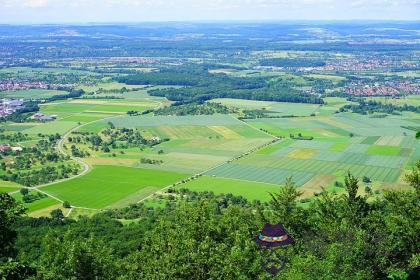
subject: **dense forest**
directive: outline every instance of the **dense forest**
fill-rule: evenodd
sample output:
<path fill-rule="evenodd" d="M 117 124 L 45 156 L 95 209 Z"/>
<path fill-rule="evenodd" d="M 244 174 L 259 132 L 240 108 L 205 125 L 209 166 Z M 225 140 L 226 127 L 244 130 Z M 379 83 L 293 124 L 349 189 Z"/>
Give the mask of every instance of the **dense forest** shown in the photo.
<path fill-rule="evenodd" d="M 0 273 L 3 279 L 259 279 L 418 279 L 420 260 L 418 249 L 420 245 L 418 218 L 420 214 L 420 160 L 411 173 L 405 177 L 412 187 L 413 191 L 385 191 L 383 196 L 373 200 L 357 193 L 361 183 L 349 173 L 344 182 L 345 193 L 339 194 L 323 192 L 305 208 L 297 205 L 301 194 L 290 178 L 276 193 L 271 194 L 272 200 L 266 204 L 256 201 L 250 202 L 243 198 L 230 195 L 215 195 L 211 193 L 196 193 L 185 190 L 170 190 L 166 206 L 153 208 L 140 204 L 117 210 L 107 210 L 90 218 L 82 217 L 77 220 L 65 218 L 59 209 L 49 218 L 25 218 L 23 207 L 6 193 L 0 194 Z M 264 271 L 261 265 L 264 255 L 254 241 L 265 222 L 283 224 L 295 241 L 287 251 L 283 248 L 277 249 L 276 257 L 283 256 L 287 261 L 286 267 L 275 277 Z M 122 223 L 129 219 L 134 222 Z"/>
<path fill-rule="evenodd" d="M 255 100 L 322 104 L 323 102 L 322 98 L 302 92 L 294 88 L 290 82 L 279 79 L 274 81 L 267 78 L 259 77 L 235 77 L 224 74 L 217 74 L 209 73 L 205 67 L 193 66 L 181 66 L 183 67 L 165 68 L 158 72 L 145 73 L 134 75 L 124 76 L 116 78 L 117 82 L 125 83 L 129 85 L 158 85 L 181 86 L 148 91 L 151 95 L 165 97 L 171 100 L 185 103 L 194 102 L 201 102 L 215 98 L 233 98 Z"/>

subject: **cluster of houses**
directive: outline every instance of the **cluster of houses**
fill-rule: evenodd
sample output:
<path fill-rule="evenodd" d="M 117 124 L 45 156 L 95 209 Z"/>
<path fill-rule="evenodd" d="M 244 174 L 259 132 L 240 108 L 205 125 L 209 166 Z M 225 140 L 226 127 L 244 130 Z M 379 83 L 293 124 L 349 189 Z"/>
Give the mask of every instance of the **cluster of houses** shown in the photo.
<path fill-rule="evenodd" d="M 413 70 L 418 69 L 420 65 L 417 63 L 412 63 L 404 61 L 389 59 L 383 59 L 375 57 L 361 57 L 359 58 L 343 58 L 331 60 L 328 60 L 325 66 L 314 67 L 306 70 L 334 71 L 362 71 L 381 70 L 385 71 L 396 70 Z"/>
<path fill-rule="evenodd" d="M 0 152 L 5 152 L 10 150 L 14 152 L 19 152 L 23 151 L 23 148 L 21 147 L 13 147 L 8 144 L 0 144 Z"/>
<path fill-rule="evenodd" d="M 23 108 L 24 106 L 24 100 L 22 99 L 10 99 L 2 98 L 4 99 L 0 99 L 0 117 L 4 117 L 12 114 L 18 110 Z"/>
<path fill-rule="evenodd" d="M 344 91 L 348 94 L 358 96 L 393 96 L 401 94 L 420 94 L 420 87 L 416 85 L 409 82 L 403 81 L 388 81 L 390 82 L 378 83 L 352 82 L 345 87 Z"/>
<path fill-rule="evenodd" d="M 17 80 L 19 81 L 13 80 L 2 80 L 4 81 L 0 81 L 0 91 L 11 91 L 15 90 L 34 89 L 48 89 L 50 88 L 48 84 L 44 82 L 38 81 L 23 81 Z"/>

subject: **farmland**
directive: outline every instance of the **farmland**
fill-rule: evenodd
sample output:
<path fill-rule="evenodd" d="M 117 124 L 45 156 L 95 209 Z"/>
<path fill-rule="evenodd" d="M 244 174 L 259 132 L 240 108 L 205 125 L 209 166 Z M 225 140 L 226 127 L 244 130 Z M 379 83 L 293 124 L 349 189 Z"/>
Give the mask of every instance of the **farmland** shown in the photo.
<path fill-rule="evenodd" d="M 364 59 L 380 68 L 382 61 L 381 55 L 371 53 L 364 55 L 343 51 L 285 50 L 262 46 L 260 50 L 238 53 L 233 57 L 216 54 L 209 50 L 199 54 L 187 52 L 173 57 L 165 50 L 145 50 L 144 57 L 119 57 L 50 59 L 35 67 L 11 65 L 0 69 L 0 77 L 4 81 L 4 88 L 20 88 L 1 91 L 2 97 L 38 100 L 39 112 L 57 117 L 54 121 L 40 121 L 29 118 L 34 112 L 29 113 L 26 119 L 1 123 L 5 139 L 20 132 L 25 138 L 10 144 L 24 148 L 33 148 L 42 140 L 57 134 L 64 138 L 49 148 L 66 155 L 65 163 L 78 163 L 80 168 L 57 178 L 63 181 L 46 185 L 38 189 L 54 196 L 29 206 L 31 215 L 41 215 L 67 200 L 75 207 L 73 214 L 129 205 L 145 198 L 151 198 L 145 205 L 161 205 L 151 195 L 170 185 L 178 190 L 185 188 L 195 191 L 208 191 L 240 195 L 249 199 L 269 200 L 268 192 L 275 191 L 290 177 L 303 192 L 305 198 L 311 198 L 324 187 L 329 192 L 343 191 L 338 187 L 348 170 L 361 180 L 371 181 L 363 186 L 380 186 L 377 190 L 408 188 L 402 178 L 420 156 L 420 145 L 414 136 L 420 125 L 415 108 L 385 113 L 367 110 L 363 115 L 342 108 L 359 104 L 358 96 L 342 95 L 347 86 L 369 88 L 371 79 L 377 84 L 386 83 L 393 77 L 397 86 L 403 85 L 405 92 L 397 96 L 367 96 L 362 98 L 392 106 L 419 105 L 419 97 L 408 92 L 418 75 L 412 68 L 415 55 L 407 54 L 395 59 L 395 65 L 402 64 L 395 71 L 365 70 Z M 23 186 L 0 180 L 0 190 L 14 192 Z M 223 110 L 212 113 L 198 111 L 199 106 L 216 103 Z M 54 166 L 60 169 L 61 162 L 45 162 L 41 160 L 31 168 L 35 171 L 43 166 Z M 80 91 L 80 96 L 64 99 L 56 96 Z M 11 167 L 17 156 L 4 158 Z M 0 175 L 9 174 L 4 169 Z"/>
<path fill-rule="evenodd" d="M 84 132 L 98 132 L 107 127 L 107 122 L 111 122 L 116 128 L 129 128 L 136 129 L 147 138 L 169 139 L 169 140 L 151 148 L 141 149 L 136 148 L 124 149 L 112 149 L 113 157 L 110 153 L 96 152 L 92 151 L 92 156 L 84 159 L 91 164 L 121 165 L 188 173 L 192 174 L 202 172 L 214 166 L 221 164 L 242 153 L 271 141 L 271 137 L 254 128 L 250 127 L 231 116 L 225 115 L 215 115 L 210 118 L 206 116 L 185 117 L 149 116 L 127 116 L 115 117 L 102 122 L 93 123 L 80 128 Z M 142 157 L 163 162 L 158 165 L 150 165 L 139 162 Z"/>
<path fill-rule="evenodd" d="M 252 201 L 255 199 L 263 201 L 267 201 L 270 197 L 269 192 L 273 193 L 279 190 L 279 185 L 264 183 L 259 183 L 254 181 L 250 181 L 234 179 L 229 179 L 218 177 L 207 176 L 203 176 L 198 179 L 187 183 L 182 186 L 192 191 L 202 192 L 203 191 L 211 191 L 217 194 L 222 194 L 233 193 L 244 197 Z"/>
<path fill-rule="evenodd" d="M 5 98 L 3 97 L 9 98 L 14 97 L 12 98 L 33 99 L 45 99 L 58 95 L 66 94 L 66 92 L 65 91 L 53 90 L 31 89 L 27 90 L 21 90 L 13 91 L 1 92 L 0 94 L 0 98 Z"/>
<path fill-rule="evenodd" d="M 160 171 L 112 166 L 96 166 L 86 175 L 76 179 L 53 185 L 43 188 L 43 190 L 64 200 L 68 200 L 73 206 L 92 208 L 102 208 L 109 207 L 116 204 L 122 206 L 137 202 L 146 196 L 161 188 L 166 186 L 187 176 L 187 174 Z"/>
<path fill-rule="evenodd" d="M 308 116 L 314 113 L 319 109 L 319 105 L 311 104 L 297 104 L 281 102 L 255 101 L 243 100 L 225 98 L 221 99 L 215 99 L 211 101 L 219 103 L 227 106 L 234 107 L 242 109 L 249 110 L 263 109 L 267 111 L 270 116 L 278 116 L 276 117 L 285 116 L 292 116 L 290 115 L 299 116 Z"/>
<path fill-rule="evenodd" d="M 402 5 L 386 5 L 394 1 L 202 1 L 148 1 L 147 5 L 139 5 L 140 1 L 26 1 L 2 1 L 0 32 L 0 279 L 334 279 L 419 279 L 420 129 L 420 22 L 407 20 L 418 18 L 414 1 L 402 1 Z M 217 23 L 199 18 L 221 18 Z M 181 23 L 172 20 L 185 14 Z M 334 21 L 322 20 L 325 16 L 338 19 Z M 237 20 L 256 17 L 259 21 Z M 299 17 L 291 22 L 281 18 Z M 53 23 L 58 18 L 68 24 Z M 153 22 L 160 17 L 168 22 Z M 30 22 L 35 24 L 8 24 Z"/>
<path fill-rule="evenodd" d="M 225 164 L 205 174 L 220 177 L 278 184 L 283 183 L 285 178 L 291 176 L 299 186 L 304 185 L 313 178 L 320 175 L 328 175 L 329 183 L 342 180 L 343 176 L 348 170 L 360 178 L 364 176 L 369 177 L 372 181 L 384 182 L 398 185 L 400 176 L 416 150 L 416 142 L 411 131 L 402 129 L 401 126 L 410 124 L 415 125 L 410 120 L 398 118 L 374 119 L 343 114 L 344 115 L 332 116 L 327 120 L 321 116 L 317 117 L 285 119 L 266 119 L 248 120 L 250 124 L 268 131 L 274 135 L 286 137 L 290 134 L 302 133 L 302 135 L 315 137 L 312 141 L 287 139 L 249 156 L 232 163 Z"/>
<path fill-rule="evenodd" d="M 121 207 L 148 197 L 159 190 L 195 174 L 205 174 L 197 179 L 178 184 L 176 188 L 185 188 L 195 191 L 212 191 L 216 193 L 231 193 L 251 199 L 269 200 L 268 193 L 275 191 L 289 176 L 304 193 L 304 197 L 310 197 L 323 186 L 332 191 L 334 182 L 340 182 L 348 170 L 359 178 L 366 177 L 376 183 L 382 183 L 399 188 L 403 187 L 400 177 L 418 156 L 418 144 L 414 138 L 414 132 L 403 128 L 416 126 L 417 122 L 409 117 L 389 116 L 385 118 L 371 118 L 349 113 L 333 114 L 339 106 L 347 102 L 337 98 L 330 98 L 325 106 L 226 99 L 213 100 L 228 106 L 235 106 L 245 110 L 252 109 L 264 109 L 277 114 L 275 118 L 263 118 L 239 120 L 236 115 L 189 116 L 129 116 L 122 114 L 128 110 L 143 110 L 160 106 L 164 101 L 143 94 L 141 98 L 134 100 L 97 100 L 83 99 L 49 103 L 41 106 L 42 112 L 60 116 L 56 122 L 12 124 L 6 126 L 8 131 L 22 131 L 36 139 L 38 133 L 64 133 L 77 126 L 80 133 L 99 133 L 108 127 L 110 122 L 117 128 L 136 129 L 149 140 L 155 137 L 170 140 L 156 146 L 143 149 L 135 148 L 123 149 L 114 147 L 110 152 L 94 151 L 82 160 L 90 165 L 91 171 L 84 176 L 41 188 L 47 193 L 63 201 L 69 201 L 73 206 L 89 209 Z M 48 209 L 57 204 L 56 200 L 50 199 L 30 206 L 31 214 L 40 215 L 43 208 Z M 314 138 L 310 140 L 291 139 L 291 134 Z M 141 162 L 143 157 L 161 164 L 148 164 Z M 64 139 L 64 150 L 70 152 L 68 139 Z M 13 191 L 17 188 L 4 186 L 4 190 Z M 280 137 L 279 141 L 269 144 L 275 137 Z M 88 146 L 79 144 L 79 148 L 88 150 Z M 301 117 L 280 117 L 293 115 Z"/>

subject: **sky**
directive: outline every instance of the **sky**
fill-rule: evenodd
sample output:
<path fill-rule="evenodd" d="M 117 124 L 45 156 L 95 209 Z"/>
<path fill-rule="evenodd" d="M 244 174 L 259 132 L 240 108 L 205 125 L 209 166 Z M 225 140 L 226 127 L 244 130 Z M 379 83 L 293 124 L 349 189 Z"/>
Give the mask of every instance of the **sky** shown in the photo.
<path fill-rule="evenodd" d="M 210 21 L 245 20 L 254 21 L 277 20 L 412 20 L 420 20 L 420 0 L 286 0 L 155 0 L 0 0 L 0 23 L 78 23 L 101 22 L 137 22 L 160 21 Z"/>

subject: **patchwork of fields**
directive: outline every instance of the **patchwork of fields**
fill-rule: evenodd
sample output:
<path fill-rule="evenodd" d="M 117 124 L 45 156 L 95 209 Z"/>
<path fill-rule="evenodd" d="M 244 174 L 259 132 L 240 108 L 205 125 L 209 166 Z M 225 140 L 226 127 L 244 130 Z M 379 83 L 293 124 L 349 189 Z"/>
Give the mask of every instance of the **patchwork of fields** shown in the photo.
<path fill-rule="evenodd" d="M 345 173 L 349 171 L 359 178 L 366 176 L 373 181 L 395 184 L 399 183 L 400 176 L 408 164 L 418 157 L 418 142 L 414 136 L 414 132 L 401 127 L 404 126 L 412 126 L 416 123 L 406 119 L 395 117 L 388 117 L 384 119 L 370 118 L 353 114 L 340 114 L 329 118 L 319 117 L 298 118 L 266 119 L 247 120 L 252 125 L 264 129 L 275 135 L 286 137 L 300 133 L 304 136 L 313 136 L 313 140 L 300 140 L 286 139 L 276 144 L 249 156 L 224 165 L 205 173 L 212 176 L 276 184 L 282 184 L 286 177 L 292 177 L 298 186 L 304 185 L 317 176 L 328 176 L 328 180 L 322 180 L 323 184 L 330 185 L 336 180 L 340 181 Z"/>
<path fill-rule="evenodd" d="M 145 136 L 150 138 L 157 137 L 170 140 L 152 148 L 143 150 L 137 149 L 128 149 L 121 153 L 122 150 L 115 150 L 115 156 L 111 158 L 109 154 L 99 153 L 86 160 L 92 164 L 120 165 L 190 173 L 199 173 L 225 162 L 234 157 L 271 141 L 272 137 L 243 123 L 232 116 L 224 115 L 217 115 L 213 116 L 153 116 L 123 116 L 111 119 L 112 123 L 117 127 L 137 128 Z M 83 131 L 97 131 L 106 126 L 106 122 L 96 123 L 82 128 Z M 158 165 L 143 164 L 139 161 L 143 157 L 164 162 Z"/>
<path fill-rule="evenodd" d="M 197 179 L 178 184 L 177 188 L 187 188 L 194 191 L 212 191 L 216 193 L 231 193 L 251 199 L 268 200 L 270 192 L 275 192 L 288 177 L 292 177 L 297 186 L 304 192 L 304 197 L 310 197 L 322 187 L 334 190 L 334 181 L 342 181 L 346 172 L 350 171 L 359 178 L 367 176 L 374 182 L 385 183 L 387 187 L 402 186 L 401 174 L 420 157 L 420 143 L 414 136 L 415 132 L 404 127 L 420 127 L 418 120 L 401 116 L 389 116 L 385 118 L 373 118 L 349 113 L 333 114 L 346 101 L 339 98 L 330 98 L 327 105 L 295 104 L 273 102 L 221 99 L 215 100 L 226 105 L 239 107 L 243 109 L 268 109 L 273 116 L 293 115 L 302 117 L 252 119 L 241 121 L 230 115 L 194 116 L 129 116 L 125 114 L 128 110 L 141 111 L 160 106 L 165 102 L 158 98 L 151 97 L 143 92 L 129 92 L 130 96 L 138 99 L 85 100 L 81 99 L 43 104 L 41 112 L 58 115 L 58 121 L 46 123 L 31 123 L 7 124 L 2 127 L 9 133 L 20 131 L 33 137 L 26 144 L 36 140 L 38 133 L 48 134 L 55 133 L 64 134 L 71 129 L 82 124 L 78 131 L 97 133 L 107 127 L 109 121 L 118 128 L 135 128 L 146 138 L 157 137 L 170 140 L 150 148 L 112 149 L 111 153 L 96 151 L 83 160 L 91 166 L 92 170 L 82 177 L 43 187 L 42 191 L 78 207 L 97 209 L 125 206 L 143 199 L 159 190 L 196 174 L 205 174 Z M 39 215 L 51 208 L 60 206 L 60 201 L 48 198 L 29 206 L 32 214 Z M 1 190 L 16 191 L 21 186 L 1 184 Z M 141 162 L 142 158 L 156 160 L 160 164 L 149 164 Z M 313 137 L 313 140 L 298 140 L 299 136 Z M 270 144 L 276 137 L 281 137 L 280 141 Z"/>

